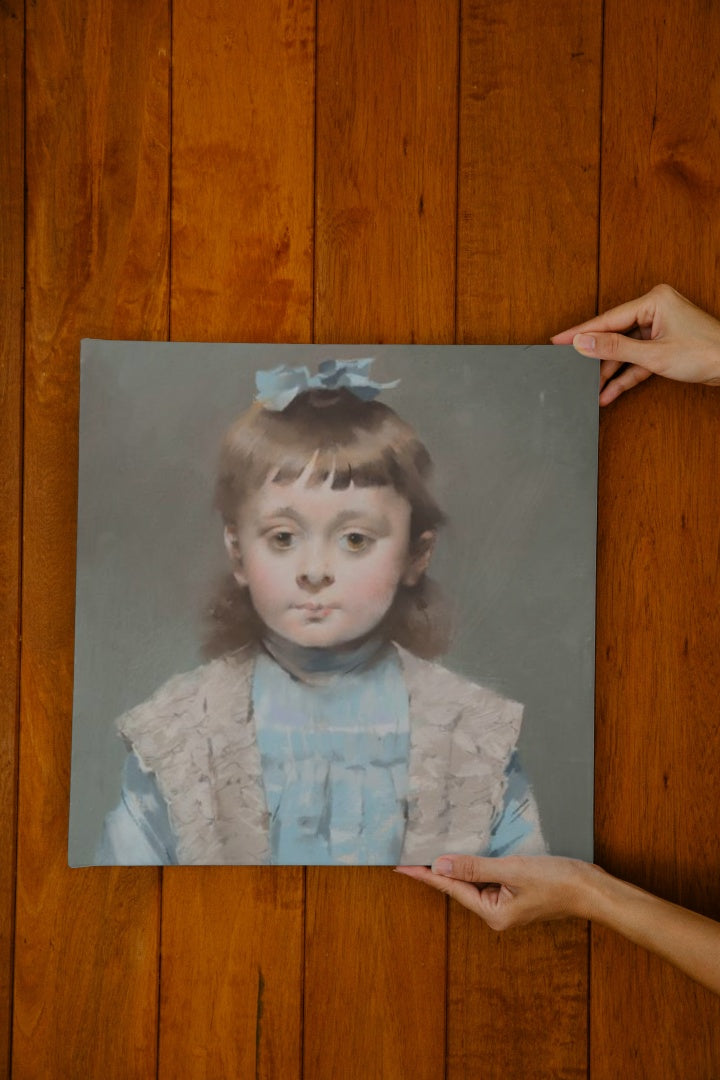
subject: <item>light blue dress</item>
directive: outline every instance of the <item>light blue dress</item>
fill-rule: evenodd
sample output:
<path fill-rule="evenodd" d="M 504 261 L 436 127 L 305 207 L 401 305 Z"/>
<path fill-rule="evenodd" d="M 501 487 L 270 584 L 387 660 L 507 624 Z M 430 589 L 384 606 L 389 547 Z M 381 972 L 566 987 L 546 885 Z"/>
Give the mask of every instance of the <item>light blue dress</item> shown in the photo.
<path fill-rule="evenodd" d="M 325 681 L 305 681 L 290 674 L 268 654 L 260 654 L 255 665 L 252 701 L 266 797 L 270 818 L 270 848 L 274 864 L 345 865 L 381 865 L 396 862 L 403 844 L 410 741 L 408 696 L 396 650 L 384 649 L 372 658 L 372 665 L 361 664 Z"/>
<path fill-rule="evenodd" d="M 410 739 L 408 695 L 396 649 L 372 639 L 354 650 L 303 649 L 271 636 L 256 659 L 252 687 L 252 704 L 270 826 L 270 845 L 272 864 L 339 865 L 393 865 L 399 862 L 405 829 Z M 107 815 L 95 862 L 100 865 L 165 865 L 178 863 L 176 842 L 164 800 L 153 774 L 144 772 L 133 752 L 127 755 L 119 805 Z M 527 780 L 514 754 L 508 766 L 503 810 L 493 821 L 490 850 L 481 854 L 502 855 L 534 846 L 539 828 Z"/>

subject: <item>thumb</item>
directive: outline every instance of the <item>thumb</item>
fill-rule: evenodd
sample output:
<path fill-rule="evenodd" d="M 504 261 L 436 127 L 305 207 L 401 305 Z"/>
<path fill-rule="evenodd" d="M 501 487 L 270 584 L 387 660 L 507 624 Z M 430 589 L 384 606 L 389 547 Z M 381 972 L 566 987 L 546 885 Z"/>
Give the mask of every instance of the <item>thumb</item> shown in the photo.
<path fill-rule="evenodd" d="M 437 859 L 433 864 L 432 869 L 435 874 L 468 882 L 481 883 L 497 882 L 497 859 L 484 857 L 478 857 L 463 855 L 445 855 Z"/>
<path fill-rule="evenodd" d="M 660 343 L 636 339 L 622 334 L 606 332 L 578 333 L 571 342 L 577 351 L 586 356 L 613 361 L 618 365 L 627 364 L 636 365 L 654 373 L 662 366 L 663 348 Z"/>

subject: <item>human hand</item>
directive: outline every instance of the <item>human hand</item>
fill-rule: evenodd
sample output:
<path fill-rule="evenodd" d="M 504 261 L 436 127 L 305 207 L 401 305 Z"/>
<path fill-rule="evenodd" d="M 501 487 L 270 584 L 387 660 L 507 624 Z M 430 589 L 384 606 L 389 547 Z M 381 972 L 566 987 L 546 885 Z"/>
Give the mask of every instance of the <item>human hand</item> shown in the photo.
<path fill-rule="evenodd" d="M 590 898 L 594 879 L 605 872 L 592 864 L 558 856 L 513 856 L 488 858 L 459 855 L 444 855 L 435 861 L 432 869 L 420 866 L 398 866 L 396 871 L 426 883 L 452 897 L 483 919 L 494 930 L 498 931 L 535 922 L 575 916 L 590 918 Z"/>
<path fill-rule="evenodd" d="M 552 337 L 553 344 L 572 344 L 582 355 L 600 358 L 600 405 L 607 405 L 627 390 L 655 374 L 680 381 L 720 386 L 720 323 L 666 284 L 655 287 L 642 297 L 632 300 Z"/>
<path fill-rule="evenodd" d="M 612 876 L 593 864 L 557 856 L 514 856 L 487 858 L 457 855 L 445 855 L 436 860 L 432 869 L 420 866 L 396 867 L 398 872 L 424 882 L 453 897 L 497 931 L 534 922 L 574 916 L 597 921 L 623 935 L 631 941 L 656 953 L 714 992 L 720 994 L 720 923 L 656 897 L 633 885 Z"/>

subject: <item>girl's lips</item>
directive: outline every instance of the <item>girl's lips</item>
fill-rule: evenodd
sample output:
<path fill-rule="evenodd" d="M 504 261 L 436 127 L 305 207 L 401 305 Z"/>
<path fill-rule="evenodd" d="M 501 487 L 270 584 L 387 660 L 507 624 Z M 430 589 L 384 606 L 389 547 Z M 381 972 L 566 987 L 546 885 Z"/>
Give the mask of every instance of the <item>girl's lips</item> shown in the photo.
<path fill-rule="evenodd" d="M 324 612 L 328 612 L 335 609 L 338 606 L 333 604 L 307 603 L 299 604 L 292 605 L 295 609 L 313 613 Z"/>

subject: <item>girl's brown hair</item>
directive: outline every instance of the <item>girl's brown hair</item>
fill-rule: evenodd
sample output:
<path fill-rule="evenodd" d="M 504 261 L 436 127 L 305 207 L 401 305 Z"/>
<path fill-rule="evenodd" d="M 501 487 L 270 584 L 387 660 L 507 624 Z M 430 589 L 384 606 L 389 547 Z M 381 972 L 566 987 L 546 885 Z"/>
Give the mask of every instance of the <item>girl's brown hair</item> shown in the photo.
<path fill-rule="evenodd" d="M 302 392 L 282 411 L 274 411 L 256 403 L 232 424 L 222 444 L 214 500 L 226 526 L 236 526 L 245 499 L 267 481 L 289 486 L 312 465 L 305 481 L 312 486 L 328 482 L 334 490 L 351 486 L 391 486 L 408 500 L 411 506 L 410 547 L 427 531 L 435 532 L 446 520 L 429 487 L 432 465 L 431 457 L 412 427 L 381 401 L 363 401 L 345 388 L 337 390 L 313 390 Z M 386 620 L 386 635 L 421 657 L 436 656 L 447 649 L 448 620 L 437 588 L 424 576 L 415 587 L 400 586 Z M 264 629 L 250 602 L 249 593 L 228 574 L 209 613 L 209 631 L 205 647 L 205 656 L 216 656 L 260 638 Z"/>

